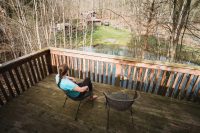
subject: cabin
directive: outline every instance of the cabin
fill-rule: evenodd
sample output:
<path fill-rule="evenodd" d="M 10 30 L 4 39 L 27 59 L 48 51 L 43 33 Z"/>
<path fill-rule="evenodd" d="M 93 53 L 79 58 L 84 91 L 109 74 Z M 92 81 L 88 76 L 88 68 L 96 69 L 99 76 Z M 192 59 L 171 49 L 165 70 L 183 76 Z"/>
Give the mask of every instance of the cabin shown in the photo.
<path fill-rule="evenodd" d="M 137 132 L 198 132 L 200 129 L 200 68 L 197 66 L 193 66 L 155 61 L 148 61 L 140 60 L 124 57 L 94 53 L 50 47 L 18 58 L 4 63 L 0 67 L 0 125 L 1 133 L 8 132 L 44 132 L 53 133 L 57 132 L 61 133 L 68 132 L 96 132 L 100 133 L 109 132 L 124 132 L 128 133 Z M 55 82 L 55 75 L 57 72 L 57 67 L 63 64 L 67 64 L 70 69 L 69 76 L 75 77 L 79 81 L 89 76 L 93 83 L 94 93 L 99 96 L 94 102 L 94 106 L 91 106 L 90 102 L 86 100 L 81 106 L 79 112 L 77 121 L 74 120 L 75 111 L 77 107 L 78 102 L 68 99 L 64 108 L 63 103 L 65 99 L 65 95 L 57 86 Z M 108 132 L 106 128 L 107 114 L 105 104 L 105 98 L 103 93 L 107 91 L 114 92 L 121 92 L 129 94 L 136 90 L 140 95 L 133 105 L 133 123 L 132 125 L 129 111 L 121 112 L 111 109 L 110 112 L 110 126 Z"/>
<path fill-rule="evenodd" d="M 102 21 L 100 20 L 102 19 L 98 19 L 97 14 L 95 11 L 85 11 L 87 12 L 82 12 L 81 15 L 83 20 L 85 20 L 88 25 L 89 23 L 89 25 L 93 23 L 95 26 L 100 26 Z"/>

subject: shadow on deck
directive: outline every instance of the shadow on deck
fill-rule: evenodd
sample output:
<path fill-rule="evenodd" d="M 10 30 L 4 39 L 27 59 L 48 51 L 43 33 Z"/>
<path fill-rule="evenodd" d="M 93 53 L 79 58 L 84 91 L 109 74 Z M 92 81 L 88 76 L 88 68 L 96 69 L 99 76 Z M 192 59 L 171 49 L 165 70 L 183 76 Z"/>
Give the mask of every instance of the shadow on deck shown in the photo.
<path fill-rule="evenodd" d="M 95 93 L 99 96 L 95 103 L 93 108 L 90 102 L 84 102 L 81 106 L 78 116 L 78 121 L 74 121 L 74 117 L 78 103 L 72 100 L 68 100 L 65 108 L 62 107 L 65 97 L 64 93 L 60 90 L 57 87 L 54 80 L 54 75 L 50 75 L 42 81 L 23 93 L 22 95 L 8 103 L 0 109 L 0 127 L 1 133 L 7 132 L 12 133 L 43 133 L 82 132 L 106 132 L 106 112 L 104 104 L 105 100 L 102 92 L 107 90 L 114 91 L 120 91 L 120 88 L 114 87 L 109 85 L 94 83 Z M 151 94 L 140 93 L 141 97 L 133 104 L 134 116 L 134 128 L 131 124 L 130 112 L 120 112 L 111 110 L 110 115 L 110 127 L 109 132 L 125 133 L 140 132 L 177 132 L 198 132 L 200 129 L 200 106 L 194 103 L 172 99 Z"/>

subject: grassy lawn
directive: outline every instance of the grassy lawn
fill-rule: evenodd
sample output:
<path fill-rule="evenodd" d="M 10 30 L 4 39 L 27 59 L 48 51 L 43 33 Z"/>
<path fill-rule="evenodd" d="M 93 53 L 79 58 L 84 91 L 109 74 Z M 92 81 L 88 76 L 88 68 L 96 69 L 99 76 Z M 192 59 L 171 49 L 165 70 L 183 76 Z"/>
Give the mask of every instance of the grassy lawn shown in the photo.
<path fill-rule="evenodd" d="M 130 32 L 126 31 L 127 30 L 122 30 L 116 29 L 112 27 L 106 26 L 100 26 L 95 29 L 93 37 L 94 41 L 93 40 L 94 44 L 93 42 L 94 46 L 96 44 L 107 44 L 107 45 L 111 44 L 126 45 L 130 42 L 131 36 Z"/>

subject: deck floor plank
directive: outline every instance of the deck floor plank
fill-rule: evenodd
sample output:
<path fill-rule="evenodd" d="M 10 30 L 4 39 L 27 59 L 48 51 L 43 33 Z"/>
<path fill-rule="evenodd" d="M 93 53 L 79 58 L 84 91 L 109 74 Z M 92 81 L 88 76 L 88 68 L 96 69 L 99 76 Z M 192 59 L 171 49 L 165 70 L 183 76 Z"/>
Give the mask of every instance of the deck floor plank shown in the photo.
<path fill-rule="evenodd" d="M 78 121 L 74 121 L 74 117 L 78 102 L 68 100 L 65 108 L 62 107 L 65 97 L 64 93 L 60 90 L 57 87 L 54 80 L 54 75 L 50 75 L 25 92 L 2 107 L 0 109 L 0 132 L 4 133 L 61 133 L 69 132 L 78 133 L 76 132 L 85 133 L 89 132 L 96 133 L 102 133 L 106 132 L 106 112 L 104 104 L 105 100 L 102 91 L 124 91 L 131 94 L 131 90 L 123 90 L 118 87 L 97 83 L 94 83 L 94 93 L 98 95 L 98 98 L 95 103 L 93 108 L 91 103 L 86 101 L 82 104 L 78 116 Z M 187 132 L 194 133 L 200 131 L 200 104 L 173 99 L 152 94 L 140 93 L 140 98 L 133 104 L 134 116 L 134 128 L 131 124 L 130 112 L 119 112 L 112 109 L 110 113 L 110 127 L 109 132 L 114 133 L 153 132 L 151 133 L 160 132 Z"/>

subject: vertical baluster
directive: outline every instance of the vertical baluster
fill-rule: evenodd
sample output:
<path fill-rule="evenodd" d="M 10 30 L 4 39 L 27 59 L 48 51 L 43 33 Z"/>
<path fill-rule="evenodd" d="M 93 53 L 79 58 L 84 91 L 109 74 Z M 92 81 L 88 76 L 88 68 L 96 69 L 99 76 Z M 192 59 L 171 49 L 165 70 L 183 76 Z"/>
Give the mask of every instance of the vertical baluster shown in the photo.
<path fill-rule="evenodd" d="M 73 58 L 74 64 L 73 68 L 74 66 L 74 77 L 77 77 L 77 58 L 75 57 Z"/>
<path fill-rule="evenodd" d="M 37 59 L 37 60 L 39 68 L 39 71 L 42 78 L 43 80 L 45 78 L 44 71 L 42 67 L 41 61 L 39 56 Z"/>
<path fill-rule="evenodd" d="M 80 68 L 79 70 L 80 65 L 79 62 L 79 58 L 75 58 L 76 66 L 76 77 L 79 78 L 79 74 Z"/>
<path fill-rule="evenodd" d="M 58 67 L 60 64 L 59 65 L 58 55 L 54 55 L 55 61 L 56 74 L 58 71 Z"/>
<path fill-rule="evenodd" d="M 20 76 L 19 71 L 16 66 L 14 69 L 18 80 L 21 87 L 22 91 L 25 91 L 25 89 L 24 85 L 22 81 L 22 78 Z"/>
<path fill-rule="evenodd" d="M 86 63 L 85 67 L 86 73 L 86 77 L 90 76 L 89 75 L 89 71 L 88 73 L 89 69 L 88 71 L 89 67 L 89 65 L 88 61 L 90 60 L 86 59 L 85 63 Z"/>
<path fill-rule="evenodd" d="M 32 87 L 34 84 L 33 79 L 32 79 L 29 66 L 28 67 L 27 63 L 24 64 L 27 71 L 27 73 L 29 80 L 31 84 Z"/>
<path fill-rule="evenodd" d="M 106 63 L 105 62 L 101 62 L 103 63 L 103 83 L 106 83 Z"/>
<path fill-rule="evenodd" d="M 80 63 L 79 59 L 81 58 L 76 58 L 77 66 L 76 70 L 77 68 L 76 72 L 77 70 L 77 78 L 80 78 Z"/>
<path fill-rule="evenodd" d="M 143 70 L 143 68 L 141 67 L 138 72 L 138 78 L 137 82 L 138 80 L 136 88 L 139 90 L 141 88 L 142 84 Z"/>
<path fill-rule="evenodd" d="M 52 58 L 51 56 L 52 60 L 51 59 L 52 69 L 53 73 L 57 73 L 57 65 L 56 67 L 57 63 L 56 65 L 56 59 L 55 54 L 51 54 Z"/>
<path fill-rule="evenodd" d="M 132 89 L 133 78 L 133 74 L 134 68 L 133 66 L 129 66 L 129 70 L 127 70 L 131 73 L 128 74 L 128 80 L 129 78 L 128 84 L 128 88 L 131 89 Z"/>
<path fill-rule="evenodd" d="M 108 79 L 109 81 L 108 77 L 109 79 L 108 74 L 108 63 L 106 61 L 105 66 L 105 83 L 108 84 Z"/>
<path fill-rule="evenodd" d="M 23 67 L 21 66 L 23 65 L 19 66 L 19 68 L 22 74 L 22 76 L 27 88 L 31 87 L 30 86 L 27 79 L 28 79 L 26 75 Z"/>
<path fill-rule="evenodd" d="M 96 75 L 95 73 L 95 81 L 98 82 L 99 82 L 99 61 L 96 61 L 96 63 L 95 67 L 96 65 L 95 69 L 96 67 L 95 71 Z"/>
<path fill-rule="evenodd" d="M 108 73 L 107 78 L 107 84 L 110 84 L 111 80 L 111 73 L 110 75 L 111 71 L 111 67 L 109 63 L 107 62 L 106 66 L 107 64 L 107 75 Z"/>
<path fill-rule="evenodd" d="M 45 63 L 44 56 L 41 56 L 42 63 L 41 61 L 44 73 L 44 77 L 48 76 L 47 75 L 47 71 Z"/>
<path fill-rule="evenodd" d="M 100 64 L 101 70 L 100 79 L 101 83 L 103 83 L 104 71 L 103 62 L 101 62 L 101 66 Z"/>
<path fill-rule="evenodd" d="M 77 77 L 77 65 L 78 67 L 77 63 L 77 59 L 78 58 L 74 57 L 74 77 Z"/>
<path fill-rule="evenodd" d="M 178 73 L 173 84 L 172 89 L 172 97 L 175 97 L 173 98 L 177 97 L 177 94 L 180 83 L 182 79 L 183 74 L 182 73 Z"/>
<path fill-rule="evenodd" d="M 71 76 L 74 77 L 75 75 L 75 71 L 74 64 L 75 66 L 74 58 L 72 56 L 70 61 L 71 63 Z"/>
<path fill-rule="evenodd" d="M 88 58 L 87 63 L 87 77 L 91 78 L 90 77 L 90 60 Z"/>
<path fill-rule="evenodd" d="M 62 57 L 64 58 L 64 63 L 67 67 L 68 66 L 67 61 L 67 59 L 68 61 L 67 56 Z"/>
<path fill-rule="evenodd" d="M 62 65 L 62 64 L 60 57 L 62 56 L 57 54 L 56 56 L 57 62 L 57 67 L 61 65 Z"/>
<path fill-rule="evenodd" d="M 137 83 L 137 67 L 135 65 L 133 73 L 133 80 L 132 87 L 130 88 L 136 89 L 135 86 Z"/>
<path fill-rule="evenodd" d="M 70 75 L 71 71 L 70 72 L 71 67 L 70 64 L 70 57 L 68 56 L 64 57 L 66 58 L 66 64 L 69 69 L 67 74 Z"/>
<path fill-rule="evenodd" d="M 82 79 L 83 79 L 83 59 L 81 58 L 79 58 L 79 78 Z"/>
<path fill-rule="evenodd" d="M 63 64 L 67 65 L 67 60 L 65 55 L 62 55 L 63 63 Z"/>
<path fill-rule="evenodd" d="M 88 75 L 89 73 L 88 77 L 92 80 L 92 60 L 88 60 L 88 65 L 89 71 Z"/>
<path fill-rule="evenodd" d="M 167 77 L 167 71 L 164 71 L 161 79 L 161 83 L 159 88 L 158 93 L 164 95 L 165 86 L 165 82 Z"/>
<path fill-rule="evenodd" d="M 180 88 L 179 99 L 183 99 L 185 97 L 186 91 L 185 91 L 185 88 L 187 88 L 187 86 L 191 83 L 189 82 L 190 76 L 189 74 L 185 74 L 179 88 Z M 187 83 L 189 84 L 187 85 Z M 189 82 L 189 83 L 188 83 Z"/>
<path fill-rule="evenodd" d="M 85 80 L 86 76 L 86 59 L 83 59 L 83 77 Z"/>
<path fill-rule="evenodd" d="M 79 68 L 78 70 L 79 64 L 79 58 L 75 58 L 75 62 L 76 66 L 75 64 L 76 68 L 76 77 L 79 78 Z"/>
<path fill-rule="evenodd" d="M 189 78 L 189 74 L 184 74 L 184 75 L 179 87 L 179 91 L 178 98 L 181 99 L 184 97 L 184 90 L 186 86 L 187 82 Z"/>
<path fill-rule="evenodd" d="M 154 70 L 151 74 L 152 77 L 150 77 L 150 83 L 148 84 L 150 84 L 149 88 L 149 92 L 153 93 L 154 89 L 153 87 L 154 87 L 156 77 L 157 71 L 158 70 Z"/>
<path fill-rule="evenodd" d="M 113 64 L 111 63 L 109 63 L 110 68 L 109 75 L 110 79 L 109 77 L 109 84 L 112 85 L 112 79 L 113 75 L 112 77 L 113 69 Z"/>
<path fill-rule="evenodd" d="M 156 79 L 155 89 L 154 93 L 157 94 L 158 94 L 159 90 L 159 87 L 161 84 L 162 77 L 163 71 L 159 70 L 158 71 Z"/>
<path fill-rule="evenodd" d="M 143 80 L 144 82 L 145 71 L 146 69 L 145 68 L 141 68 L 141 71 L 140 80 L 139 84 L 137 88 L 140 90 L 142 90 L 142 88 L 144 83 Z"/>
<path fill-rule="evenodd" d="M 92 80 L 95 81 L 95 62 L 96 61 L 92 60 L 92 65 L 91 63 L 92 67 L 91 66 L 92 72 L 91 70 L 92 73 Z"/>
<path fill-rule="evenodd" d="M 199 89 L 200 91 L 200 76 L 198 76 L 198 78 L 195 84 L 192 89 L 192 93 L 193 91 L 192 96 L 192 100 L 195 101 L 197 100 Z"/>
<path fill-rule="evenodd" d="M 192 88 L 193 88 L 195 81 L 196 83 L 197 77 L 198 76 L 192 75 L 191 76 L 191 82 L 189 79 L 190 83 L 187 87 L 186 85 L 186 96 L 187 100 L 189 100 L 192 92 Z"/>
<path fill-rule="evenodd" d="M 145 71 L 143 81 L 143 85 L 141 87 L 142 90 L 145 91 L 145 85 L 146 87 L 145 81 L 147 81 L 148 72 L 148 68 L 146 68 Z"/>
<path fill-rule="evenodd" d="M 1 81 L 0 82 L 0 88 L 3 95 L 6 101 L 9 101 L 9 97 L 8 94 L 7 94 L 5 89 Z"/>
<path fill-rule="evenodd" d="M 170 96 L 171 92 L 172 82 L 173 84 L 175 74 L 177 74 L 175 72 L 171 72 L 167 83 L 166 88 L 167 89 L 165 95 L 166 96 Z"/>
<path fill-rule="evenodd" d="M 121 65 L 121 69 L 120 78 L 120 87 L 123 87 L 124 79 L 124 65 Z"/>
<path fill-rule="evenodd" d="M 116 69 L 115 82 L 115 86 L 120 86 L 120 82 L 121 72 L 121 67 L 122 69 L 121 64 L 116 64 Z"/>
<path fill-rule="evenodd" d="M 33 78 L 34 82 L 37 83 L 38 82 L 36 76 L 33 66 L 32 61 L 29 61 L 28 63 L 30 67 Z"/>
<path fill-rule="evenodd" d="M 63 65 L 64 64 L 64 60 L 62 55 L 59 55 L 59 65 Z"/>
<path fill-rule="evenodd" d="M 115 79 L 116 71 L 116 64 L 112 64 L 112 85 L 115 86 L 115 81 L 116 83 Z"/>
<path fill-rule="evenodd" d="M 149 68 L 147 75 L 147 77 L 145 81 L 144 91 L 147 92 L 148 92 L 150 81 L 152 75 L 152 71 L 154 70 L 150 69 Z"/>
<path fill-rule="evenodd" d="M 48 53 L 50 54 L 46 54 L 45 56 L 46 60 L 46 65 L 48 69 L 48 74 L 51 74 L 53 71 L 53 66 L 52 59 L 53 61 L 52 56 L 52 54 Z M 33 72 L 33 71 L 32 70 L 32 72 Z"/>
<path fill-rule="evenodd" d="M 8 71 L 12 82 L 13 82 L 14 87 L 18 95 L 20 95 L 20 91 L 16 81 L 13 74 L 12 70 L 10 70 Z"/>
<path fill-rule="evenodd" d="M 38 81 L 41 81 L 41 79 L 39 71 L 37 64 L 36 59 L 33 59 L 33 64 L 35 68 L 37 75 Z"/>
<path fill-rule="evenodd" d="M 120 85 L 124 88 L 126 88 L 127 80 L 127 65 L 123 65 L 122 69 L 123 67 L 122 72 L 122 85 Z"/>
<path fill-rule="evenodd" d="M 11 86 L 10 85 L 10 81 L 9 81 L 7 76 L 5 72 L 2 74 L 2 75 L 4 79 L 5 82 L 10 94 L 11 94 L 12 97 L 16 97 L 15 96 L 14 92 Z"/>

